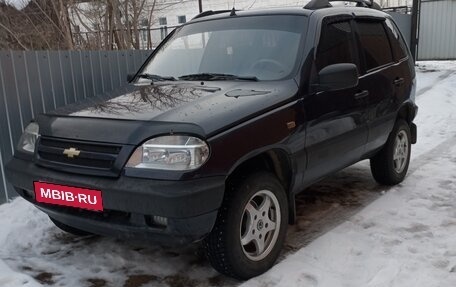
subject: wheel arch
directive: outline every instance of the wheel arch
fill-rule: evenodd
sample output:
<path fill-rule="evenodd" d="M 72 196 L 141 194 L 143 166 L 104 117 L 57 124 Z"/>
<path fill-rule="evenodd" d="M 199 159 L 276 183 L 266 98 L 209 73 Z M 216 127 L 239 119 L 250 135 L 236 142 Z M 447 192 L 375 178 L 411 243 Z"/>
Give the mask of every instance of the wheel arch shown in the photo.
<path fill-rule="evenodd" d="M 397 115 L 397 119 L 401 118 L 402 119 L 403 119 L 410 125 L 413 121 L 416 115 L 416 110 L 415 105 L 410 101 L 406 101 L 408 102 L 404 102 L 399 109 Z"/>
<path fill-rule="evenodd" d="M 231 188 L 239 183 L 247 177 L 247 175 L 256 171 L 268 171 L 274 174 L 278 179 L 284 188 L 284 189 L 287 194 L 289 209 L 289 223 L 294 223 L 296 215 L 295 208 L 295 202 L 294 195 L 291 191 L 293 185 L 294 177 L 293 171 L 294 169 L 294 163 L 289 153 L 285 148 L 279 147 L 273 147 L 267 149 L 251 153 L 248 155 L 240 159 L 231 169 L 227 177 L 226 183 L 227 187 L 227 192 L 230 192 Z"/>
<path fill-rule="evenodd" d="M 399 119 L 404 119 L 409 126 L 411 131 L 411 136 L 412 144 L 415 144 L 417 141 L 417 128 L 413 121 L 416 116 L 417 112 L 417 106 L 411 101 L 407 101 L 399 108 L 396 119 L 396 123 Z"/>

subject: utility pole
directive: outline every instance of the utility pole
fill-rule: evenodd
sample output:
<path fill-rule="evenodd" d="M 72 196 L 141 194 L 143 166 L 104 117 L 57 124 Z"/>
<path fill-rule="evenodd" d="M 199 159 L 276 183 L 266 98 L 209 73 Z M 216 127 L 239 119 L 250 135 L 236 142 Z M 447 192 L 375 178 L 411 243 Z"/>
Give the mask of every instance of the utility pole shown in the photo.
<path fill-rule="evenodd" d="M 202 13 L 203 12 L 202 1 L 203 0 L 198 0 L 199 6 L 199 13 Z"/>

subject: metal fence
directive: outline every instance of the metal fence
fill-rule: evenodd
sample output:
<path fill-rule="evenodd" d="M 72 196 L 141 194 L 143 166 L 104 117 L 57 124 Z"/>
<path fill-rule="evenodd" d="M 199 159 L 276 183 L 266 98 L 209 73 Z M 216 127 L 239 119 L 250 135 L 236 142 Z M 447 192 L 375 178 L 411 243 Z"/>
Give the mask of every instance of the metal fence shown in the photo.
<path fill-rule="evenodd" d="M 17 142 L 27 124 L 37 115 L 119 87 L 126 82 L 127 74 L 136 72 L 151 52 L 144 50 L 139 51 L 0 51 L 0 203 L 4 202 L 15 195 L 14 191 L 5 178 L 4 165 L 11 159 Z"/>

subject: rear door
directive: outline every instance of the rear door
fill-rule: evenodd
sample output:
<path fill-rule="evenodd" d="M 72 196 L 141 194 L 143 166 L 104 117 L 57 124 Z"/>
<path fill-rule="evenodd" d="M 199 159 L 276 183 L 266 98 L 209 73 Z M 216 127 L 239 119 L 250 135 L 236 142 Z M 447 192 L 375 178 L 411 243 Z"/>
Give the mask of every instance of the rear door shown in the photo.
<path fill-rule="evenodd" d="M 395 63 L 394 77 L 394 83 L 395 96 L 400 104 L 408 99 L 411 95 L 415 96 L 412 92 L 414 81 L 415 76 L 414 71 L 414 62 L 410 55 L 406 44 L 396 25 L 392 20 L 387 18 L 385 21 L 385 25 L 386 31 L 388 35 L 392 50 Z"/>
<path fill-rule="evenodd" d="M 356 33 L 359 46 L 360 57 L 362 65 L 360 81 L 359 83 L 360 89 L 368 92 L 368 118 L 367 118 L 369 130 L 368 142 L 366 146 L 366 154 L 380 148 L 386 141 L 394 125 L 397 111 L 400 101 L 398 95 L 402 93 L 400 90 L 405 81 L 401 72 L 401 65 L 395 61 L 387 32 L 384 18 L 356 18 Z"/>
<path fill-rule="evenodd" d="M 305 184 L 309 184 L 330 173 L 345 167 L 359 160 L 364 150 L 367 139 L 367 127 L 366 123 L 367 111 L 367 99 L 358 86 L 342 90 L 312 93 L 307 96 L 304 101 L 305 112 L 307 120 L 306 148 L 308 157 L 306 172 L 304 178 Z M 350 16 L 341 19 L 339 15 L 337 18 L 328 17 L 323 20 L 314 63 L 314 77 L 322 69 L 332 64 L 345 63 L 354 63 L 359 67 L 358 53 L 353 30 L 353 24 Z"/>

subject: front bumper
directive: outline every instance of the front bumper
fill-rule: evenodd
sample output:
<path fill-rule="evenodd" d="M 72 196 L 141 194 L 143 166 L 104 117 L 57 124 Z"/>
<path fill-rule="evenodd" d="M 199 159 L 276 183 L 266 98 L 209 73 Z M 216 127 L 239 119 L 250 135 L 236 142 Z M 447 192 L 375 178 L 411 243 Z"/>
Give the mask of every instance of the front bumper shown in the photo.
<path fill-rule="evenodd" d="M 6 166 L 6 174 L 9 181 L 20 195 L 48 214 L 52 218 L 70 226 L 97 234 L 127 238 L 147 239 L 167 244 L 183 244 L 201 239 L 211 231 L 216 219 L 218 210 L 223 200 L 225 178 L 221 176 L 184 181 L 164 181 L 121 176 L 117 178 L 108 178 L 65 173 L 41 167 L 30 161 L 14 158 Z M 41 181 L 65 185 L 102 190 L 104 211 L 100 213 L 52 205 L 38 203 L 34 200 L 33 181 Z M 150 219 L 156 216 L 167 218 L 167 226 L 156 226 Z"/>

